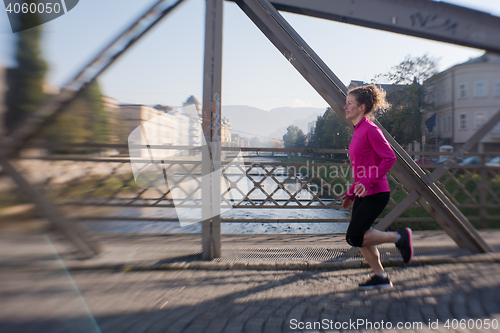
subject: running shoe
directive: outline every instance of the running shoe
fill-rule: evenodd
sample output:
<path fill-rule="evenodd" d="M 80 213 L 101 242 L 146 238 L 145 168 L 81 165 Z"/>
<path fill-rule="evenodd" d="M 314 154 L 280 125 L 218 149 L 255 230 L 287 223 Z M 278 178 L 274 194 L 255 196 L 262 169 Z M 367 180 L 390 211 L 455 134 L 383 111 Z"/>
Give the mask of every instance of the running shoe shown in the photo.
<path fill-rule="evenodd" d="M 377 275 L 373 275 L 371 278 L 364 283 L 359 284 L 359 288 L 362 289 L 380 289 L 391 288 L 394 286 L 393 285 L 388 276 L 384 277 L 381 277 Z"/>
<path fill-rule="evenodd" d="M 396 242 L 396 246 L 399 250 L 402 256 L 404 264 L 409 263 L 410 263 L 412 259 L 413 255 L 412 238 L 412 232 L 410 228 L 403 228 L 405 229 L 400 229 L 398 232 L 401 236 L 398 242 Z"/>

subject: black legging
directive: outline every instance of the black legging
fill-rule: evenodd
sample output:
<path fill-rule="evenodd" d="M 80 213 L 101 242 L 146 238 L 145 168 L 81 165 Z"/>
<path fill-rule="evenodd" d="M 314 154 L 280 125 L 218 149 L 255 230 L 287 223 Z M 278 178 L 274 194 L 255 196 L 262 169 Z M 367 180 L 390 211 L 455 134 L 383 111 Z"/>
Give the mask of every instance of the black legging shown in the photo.
<path fill-rule="evenodd" d="M 346 235 L 346 240 L 351 246 L 358 247 L 362 247 L 365 232 L 369 230 L 371 226 L 384 209 L 389 201 L 390 197 L 390 192 L 381 192 L 375 194 L 363 197 L 356 197 L 353 204 L 351 219 Z"/>

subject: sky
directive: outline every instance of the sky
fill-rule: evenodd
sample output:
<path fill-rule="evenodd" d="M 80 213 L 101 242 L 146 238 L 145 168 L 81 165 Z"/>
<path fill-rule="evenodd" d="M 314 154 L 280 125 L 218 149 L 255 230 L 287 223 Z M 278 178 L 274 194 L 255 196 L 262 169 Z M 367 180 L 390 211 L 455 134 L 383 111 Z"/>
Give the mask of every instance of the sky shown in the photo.
<path fill-rule="evenodd" d="M 202 91 L 205 0 L 187 0 L 165 18 L 98 78 L 105 95 L 116 99 L 121 103 L 180 106 L 192 94 L 201 101 Z M 260 31 L 234 3 L 224 1 L 222 105 L 246 105 L 266 110 L 281 107 L 309 107 L 326 108 L 327 104 Z M 352 80 L 362 80 L 368 82 L 378 74 L 387 72 L 407 56 L 417 57 L 425 54 L 437 60 L 439 70 L 444 70 L 452 66 L 483 54 L 482 50 L 458 46 L 325 20 L 287 13 L 281 13 L 346 86 Z M 63 86 L 92 58 L 157 0 L 81 0 L 73 10 L 58 18 L 43 25 L 43 55 L 49 64 L 48 82 L 55 86 Z M 2 11 L 0 15 L 0 65 L 13 66 L 15 34 L 11 31 L 6 12 Z M 484 11 L 500 17 L 500 0 L 447 0 L 447 2 Z"/>

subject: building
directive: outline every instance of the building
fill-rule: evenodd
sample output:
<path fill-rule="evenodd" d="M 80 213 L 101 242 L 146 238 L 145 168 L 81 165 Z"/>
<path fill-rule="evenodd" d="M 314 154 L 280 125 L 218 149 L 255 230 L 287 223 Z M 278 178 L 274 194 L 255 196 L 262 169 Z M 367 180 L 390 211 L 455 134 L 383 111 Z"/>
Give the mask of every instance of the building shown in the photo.
<path fill-rule="evenodd" d="M 188 145 L 192 147 L 198 147 L 203 145 L 202 137 L 203 137 L 202 121 L 201 104 L 192 94 L 186 101 L 183 105 L 182 113 L 189 117 L 189 128 Z M 192 155 L 196 155 L 199 151 L 193 150 L 188 154 Z"/>
<path fill-rule="evenodd" d="M 173 108 L 169 106 L 163 105 L 157 104 L 159 105 L 155 105 L 154 108 L 158 110 L 167 113 L 165 112 L 169 112 L 173 110 Z"/>
<path fill-rule="evenodd" d="M 239 147 L 250 147 L 250 139 L 246 137 L 240 137 L 240 143 Z"/>
<path fill-rule="evenodd" d="M 431 130 L 427 139 L 427 143 L 434 143 L 438 146 L 448 145 L 458 149 L 491 117 L 500 109 L 500 56 L 489 53 L 485 53 L 484 55 L 454 66 L 434 76 L 425 82 L 428 100 L 434 103 L 436 115 L 435 127 L 432 117 L 427 123 Z M 500 123 L 481 140 L 477 147 L 477 152 L 500 152 Z M 425 118 L 429 119 L 434 113 L 429 113 Z"/>
<path fill-rule="evenodd" d="M 241 138 L 239 134 L 231 134 L 231 145 L 234 147 L 240 147 L 240 140 Z"/>
<path fill-rule="evenodd" d="M 308 134 L 310 134 L 310 135 L 314 133 L 316 126 L 317 121 L 311 121 L 313 122 L 308 122 Z"/>
<path fill-rule="evenodd" d="M 203 134 L 202 121 L 202 111 L 201 104 L 196 97 L 192 95 L 186 101 L 183 105 L 182 112 L 190 117 L 191 120 L 190 125 L 190 134 L 189 136 L 190 140 L 189 146 L 198 146 L 202 145 L 201 138 Z M 221 121 L 221 146 L 231 146 L 231 125 L 229 119 L 223 117 Z"/>
<path fill-rule="evenodd" d="M 129 150 L 131 157 L 151 157 L 150 153 L 157 159 L 179 155 L 186 155 L 187 151 L 184 149 L 180 150 L 174 149 L 158 149 L 148 150 L 144 146 L 156 145 L 167 146 L 189 146 L 189 137 L 190 117 L 177 110 L 166 113 L 149 106 L 132 104 L 122 104 L 120 107 L 120 114 L 123 118 L 130 134 L 128 138 L 129 145 L 139 145 L 144 147 Z"/>
<path fill-rule="evenodd" d="M 231 145 L 231 125 L 229 119 L 223 117 L 221 123 L 221 146 L 226 147 L 232 146 Z"/>

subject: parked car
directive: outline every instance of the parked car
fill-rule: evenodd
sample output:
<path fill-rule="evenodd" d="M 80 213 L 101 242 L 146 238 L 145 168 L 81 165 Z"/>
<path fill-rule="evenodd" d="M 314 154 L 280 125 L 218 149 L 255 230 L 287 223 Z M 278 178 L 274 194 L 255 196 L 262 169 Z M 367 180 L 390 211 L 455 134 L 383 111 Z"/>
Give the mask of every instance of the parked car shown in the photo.
<path fill-rule="evenodd" d="M 480 165 L 481 163 L 481 157 L 477 156 L 469 156 L 464 158 L 462 158 L 464 159 L 457 163 L 459 165 L 471 166 Z M 486 157 L 485 162 L 486 160 L 486 165 L 493 158 L 489 157 Z"/>
<path fill-rule="evenodd" d="M 443 158 L 438 160 L 433 164 L 437 165 L 444 164 L 449 158 L 450 157 L 445 157 L 447 158 Z"/>
<path fill-rule="evenodd" d="M 430 165 L 435 164 L 438 160 L 437 158 L 429 157 L 420 157 L 422 158 L 417 158 L 413 160 L 418 164 L 426 164 Z"/>
<path fill-rule="evenodd" d="M 487 166 L 491 166 L 500 167 L 500 156 L 499 156 L 492 158 L 490 161 L 485 164 Z"/>

